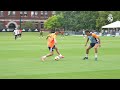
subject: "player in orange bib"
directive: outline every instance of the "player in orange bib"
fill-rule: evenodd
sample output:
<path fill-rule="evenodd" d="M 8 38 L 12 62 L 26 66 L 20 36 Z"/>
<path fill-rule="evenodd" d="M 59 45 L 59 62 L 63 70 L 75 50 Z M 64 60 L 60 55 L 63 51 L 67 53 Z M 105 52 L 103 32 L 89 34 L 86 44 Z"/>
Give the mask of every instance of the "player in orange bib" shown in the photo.
<path fill-rule="evenodd" d="M 56 32 L 48 35 L 46 39 L 49 40 L 47 42 L 48 48 L 50 52 L 50 53 L 44 56 L 42 56 L 42 60 L 43 62 L 46 58 L 47 57 L 52 56 L 54 53 L 54 49 L 55 49 L 60 58 L 64 58 L 65 57 L 61 55 L 56 45 L 57 44 L 56 37 L 59 33 L 59 31 L 56 31 Z"/>

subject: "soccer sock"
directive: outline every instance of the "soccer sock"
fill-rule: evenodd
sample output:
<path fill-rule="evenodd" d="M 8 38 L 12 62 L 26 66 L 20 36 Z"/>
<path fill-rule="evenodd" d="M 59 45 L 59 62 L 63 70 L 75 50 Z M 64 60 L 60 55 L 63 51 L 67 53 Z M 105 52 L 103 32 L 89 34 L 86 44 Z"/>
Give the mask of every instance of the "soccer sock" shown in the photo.
<path fill-rule="evenodd" d="M 86 57 L 88 57 L 88 54 L 86 54 Z"/>
<path fill-rule="evenodd" d="M 59 54 L 60 57 L 63 55 Z"/>
<path fill-rule="evenodd" d="M 95 58 L 97 58 L 97 53 L 95 53 Z"/>
<path fill-rule="evenodd" d="M 46 56 L 42 56 L 45 58 L 46 58 Z"/>
<path fill-rule="evenodd" d="M 64 58 L 64 55 L 63 57 L 60 53 L 59 56 L 60 58 Z"/>

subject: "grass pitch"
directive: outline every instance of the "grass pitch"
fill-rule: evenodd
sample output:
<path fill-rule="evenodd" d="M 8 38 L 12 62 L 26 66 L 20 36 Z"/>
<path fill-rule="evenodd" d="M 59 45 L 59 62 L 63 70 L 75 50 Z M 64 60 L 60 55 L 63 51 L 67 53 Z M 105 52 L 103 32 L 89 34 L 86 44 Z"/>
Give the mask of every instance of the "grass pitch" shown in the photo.
<path fill-rule="evenodd" d="M 40 57 L 49 53 L 47 46 L 47 43 L 45 38 L 46 34 L 43 38 L 39 37 L 39 33 L 37 32 L 23 32 L 23 35 L 21 40 L 19 39 L 15 41 L 12 32 L 0 32 L 0 79 L 120 79 L 120 38 L 118 37 L 100 37 L 101 39 L 101 46 L 98 50 L 98 62 L 94 61 L 94 49 L 91 49 L 89 55 L 89 60 L 82 60 L 85 55 L 85 51 L 86 47 L 84 46 L 86 39 L 81 36 L 65 36 L 65 38 L 61 38 L 60 36 L 57 37 L 58 47 L 60 51 L 65 57 L 65 58 L 58 60 L 60 61 L 55 61 L 54 58 L 57 54 L 54 51 L 54 56 L 47 58 L 45 62 L 40 61 Z"/>

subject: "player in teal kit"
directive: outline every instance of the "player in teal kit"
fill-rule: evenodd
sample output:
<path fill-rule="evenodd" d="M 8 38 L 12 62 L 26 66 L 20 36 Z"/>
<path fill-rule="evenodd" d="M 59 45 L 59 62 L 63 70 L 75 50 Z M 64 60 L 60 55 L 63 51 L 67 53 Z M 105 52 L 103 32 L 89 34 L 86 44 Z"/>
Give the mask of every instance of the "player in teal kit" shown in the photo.
<path fill-rule="evenodd" d="M 89 33 L 91 32 L 87 30 L 86 32 L 85 30 L 85 33 L 87 36 L 88 37 L 85 45 L 86 47 L 89 40 L 91 41 L 91 42 L 89 46 L 86 50 L 86 55 L 83 59 L 83 60 L 88 59 L 89 50 L 93 47 L 94 47 L 95 51 L 95 60 L 97 60 L 97 56 L 98 50 L 97 51 L 98 46 L 102 46 L 99 44 L 101 44 L 99 36 L 95 35 L 97 34 L 91 33 Z"/>

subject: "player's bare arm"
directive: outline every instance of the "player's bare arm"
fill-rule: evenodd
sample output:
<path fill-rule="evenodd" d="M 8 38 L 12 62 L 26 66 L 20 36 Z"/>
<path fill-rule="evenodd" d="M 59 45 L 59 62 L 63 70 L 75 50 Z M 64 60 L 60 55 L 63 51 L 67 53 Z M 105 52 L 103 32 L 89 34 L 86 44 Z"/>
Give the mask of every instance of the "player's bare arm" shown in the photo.
<path fill-rule="evenodd" d="M 100 48 L 101 46 L 101 42 L 100 38 L 98 38 L 99 46 Z"/>
<path fill-rule="evenodd" d="M 89 40 L 89 39 L 88 37 L 85 45 L 86 47 L 87 45 L 87 44 Z"/>
<path fill-rule="evenodd" d="M 54 37 L 55 45 L 57 44 L 57 41 Z"/>

